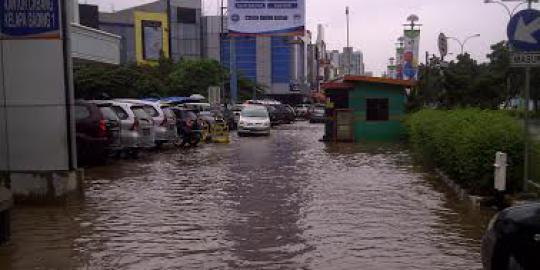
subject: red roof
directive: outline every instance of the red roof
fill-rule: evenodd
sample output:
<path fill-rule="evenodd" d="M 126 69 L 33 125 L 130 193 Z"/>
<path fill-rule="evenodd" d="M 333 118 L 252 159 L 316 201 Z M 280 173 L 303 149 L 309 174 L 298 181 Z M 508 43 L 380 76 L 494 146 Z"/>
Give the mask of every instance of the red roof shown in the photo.
<path fill-rule="evenodd" d="M 407 87 L 411 87 L 415 85 L 417 81 L 408 80 L 404 80 L 388 78 L 377 77 L 359 76 L 345 76 L 344 81 L 347 82 L 358 82 L 356 81 L 365 82 L 378 83 L 385 84 L 398 85 Z"/>
<path fill-rule="evenodd" d="M 413 87 L 416 83 L 416 81 L 403 80 L 387 78 L 376 77 L 360 76 L 347 76 L 341 81 L 337 81 L 329 82 L 321 84 L 322 89 L 328 89 L 345 90 L 354 88 L 354 83 L 359 82 L 378 83 L 383 84 L 396 85 L 406 87 Z"/>
<path fill-rule="evenodd" d="M 355 85 L 351 83 L 337 82 L 328 82 L 326 83 L 322 83 L 321 86 L 324 89 L 352 89 L 354 86 Z"/>

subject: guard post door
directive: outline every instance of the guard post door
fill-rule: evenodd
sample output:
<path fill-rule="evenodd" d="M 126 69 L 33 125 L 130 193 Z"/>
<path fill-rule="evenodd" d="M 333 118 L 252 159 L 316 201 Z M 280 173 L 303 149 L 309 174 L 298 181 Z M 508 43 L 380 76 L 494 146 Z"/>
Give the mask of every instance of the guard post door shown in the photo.
<path fill-rule="evenodd" d="M 352 110 L 348 109 L 337 109 L 336 112 L 336 116 L 335 135 L 336 141 L 341 142 L 354 142 L 353 136 L 354 132 L 353 121 L 353 114 Z"/>

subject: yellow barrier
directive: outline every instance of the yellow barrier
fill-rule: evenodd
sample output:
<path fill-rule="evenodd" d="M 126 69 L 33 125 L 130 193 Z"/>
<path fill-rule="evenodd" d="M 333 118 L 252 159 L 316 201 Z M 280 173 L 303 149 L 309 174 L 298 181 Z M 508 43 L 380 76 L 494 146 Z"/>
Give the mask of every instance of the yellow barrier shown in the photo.
<path fill-rule="evenodd" d="M 212 127 L 210 131 L 211 137 L 212 142 L 217 143 L 228 143 L 230 142 L 229 129 L 227 124 L 222 120 L 217 120 L 215 124 Z"/>

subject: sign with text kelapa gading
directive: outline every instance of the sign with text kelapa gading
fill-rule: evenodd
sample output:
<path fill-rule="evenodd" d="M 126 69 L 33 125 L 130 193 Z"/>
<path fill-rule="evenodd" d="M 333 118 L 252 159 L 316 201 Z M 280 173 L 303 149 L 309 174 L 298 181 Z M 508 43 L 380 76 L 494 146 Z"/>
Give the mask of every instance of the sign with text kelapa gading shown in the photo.
<path fill-rule="evenodd" d="M 305 0 L 228 0 L 229 25 L 229 34 L 234 35 L 252 36 L 263 35 L 301 36 L 304 35 L 306 22 L 305 15 L 306 11 Z"/>
<path fill-rule="evenodd" d="M 61 19 L 59 0 L 2 0 L 0 7 L 0 17 L 1 25 L 0 30 L 2 39 L 59 39 L 61 36 Z"/>

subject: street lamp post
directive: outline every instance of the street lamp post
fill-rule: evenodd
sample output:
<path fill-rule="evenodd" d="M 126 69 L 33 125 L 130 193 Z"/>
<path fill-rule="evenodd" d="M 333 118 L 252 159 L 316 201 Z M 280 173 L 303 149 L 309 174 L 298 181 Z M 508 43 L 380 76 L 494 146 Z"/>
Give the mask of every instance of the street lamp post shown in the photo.
<path fill-rule="evenodd" d="M 484 3 L 489 4 L 497 4 L 503 7 L 507 12 L 510 18 L 514 15 L 518 8 L 519 8 L 523 5 L 528 3 L 531 4 L 532 2 L 533 1 L 514 0 L 508 0 L 504 1 L 496 0 L 484 0 Z M 507 5 L 503 2 L 522 2 L 518 4 L 513 8 L 512 9 Z"/>
<path fill-rule="evenodd" d="M 469 40 L 473 38 L 480 37 L 480 34 L 474 34 L 476 35 L 469 36 L 462 41 L 459 39 L 455 37 L 447 37 L 447 39 L 455 40 L 460 46 L 460 54 L 463 55 L 464 53 L 464 49 L 466 44 Z"/>

